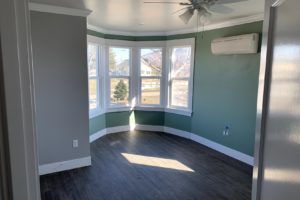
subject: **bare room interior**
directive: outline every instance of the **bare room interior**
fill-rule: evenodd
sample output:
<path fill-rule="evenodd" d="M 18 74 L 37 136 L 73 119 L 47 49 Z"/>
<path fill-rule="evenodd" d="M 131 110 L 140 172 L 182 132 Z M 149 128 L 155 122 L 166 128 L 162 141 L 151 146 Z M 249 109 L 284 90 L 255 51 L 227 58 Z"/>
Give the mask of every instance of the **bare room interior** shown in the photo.
<path fill-rule="evenodd" d="M 48 200 L 199 200 L 262 200 L 299 199 L 300 174 L 299 151 L 300 146 L 299 127 L 299 32 L 298 23 L 300 3 L 295 0 L 140 0 L 34 0 L 10 1 L 4 0 L 1 4 L 1 85 L 1 132 L 1 185 L 0 195 L 3 199 Z M 20 66 L 15 69 L 7 66 Z M 11 35 L 8 30 L 16 31 Z"/>

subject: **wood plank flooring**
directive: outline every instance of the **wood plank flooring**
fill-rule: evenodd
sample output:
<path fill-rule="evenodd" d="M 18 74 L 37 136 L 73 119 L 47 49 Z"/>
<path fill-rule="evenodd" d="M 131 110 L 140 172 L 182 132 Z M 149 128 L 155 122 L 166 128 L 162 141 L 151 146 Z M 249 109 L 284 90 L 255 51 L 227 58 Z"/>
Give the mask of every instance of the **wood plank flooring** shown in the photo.
<path fill-rule="evenodd" d="M 40 177 L 41 189 L 42 200 L 158 200 L 251 200 L 252 167 L 235 160 L 231 158 L 192 141 L 168 134 L 155 132 L 136 131 L 132 132 L 118 133 L 105 136 L 91 144 L 92 166 L 43 176 Z M 172 165 L 168 166 L 169 161 L 174 164 L 174 162 L 179 163 L 191 170 L 185 170 L 172 169 Z M 134 160 L 136 155 L 141 156 L 147 159 L 140 159 Z M 128 160 L 125 155 L 132 155 L 132 158 Z"/>

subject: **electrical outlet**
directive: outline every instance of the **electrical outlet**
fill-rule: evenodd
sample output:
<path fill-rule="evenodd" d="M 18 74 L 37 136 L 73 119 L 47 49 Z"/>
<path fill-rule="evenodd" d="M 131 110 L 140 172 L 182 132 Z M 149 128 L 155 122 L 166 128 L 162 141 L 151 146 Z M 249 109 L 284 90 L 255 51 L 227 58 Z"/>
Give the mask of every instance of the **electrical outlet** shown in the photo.
<path fill-rule="evenodd" d="M 223 129 L 223 134 L 224 136 L 228 136 L 229 134 L 229 130 L 230 130 L 229 126 L 225 126 L 224 131 Z"/>
<path fill-rule="evenodd" d="M 73 148 L 77 148 L 79 144 L 78 145 L 78 140 L 76 139 L 74 140 L 73 141 Z"/>

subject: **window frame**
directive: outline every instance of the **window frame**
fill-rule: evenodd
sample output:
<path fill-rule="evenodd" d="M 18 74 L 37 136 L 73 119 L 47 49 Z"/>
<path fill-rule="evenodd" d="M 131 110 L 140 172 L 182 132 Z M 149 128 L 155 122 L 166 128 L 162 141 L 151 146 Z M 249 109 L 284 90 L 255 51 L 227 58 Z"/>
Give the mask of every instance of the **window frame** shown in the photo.
<path fill-rule="evenodd" d="M 167 58 L 166 63 L 167 61 L 167 87 L 166 92 L 168 96 L 167 99 L 167 104 L 165 110 L 172 113 L 184 115 L 191 116 L 192 112 L 193 94 L 193 88 L 194 68 L 194 64 L 195 42 L 194 38 L 190 38 L 188 39 L 172 40 L 167 42 Z M 172 52 L 174 48 L 183 48 L 185 47 L 189 47 L 191 48 L 190 69 L 190 75 L 187 79 L 187 77 L 180 77 L 176 78 L 172 77 L 171 72 L 172 74 Z M 176 106 L 172 105 L 172 84 L 173 80 L 188 80 L 188 103 L 187 107 L 180 106 Z"/>
<path fill-rule="evenodd" d="M 87 44 L 91 43 L 99 45 L 98 59 L 99 63 L 98 68 L 99 81 L 98 82 L 98 93 L 99 109 L 89 112 L 89 117 L 92 118 L 105 113 L 114 112 L 118 112 L 134 110 L 151 111 L 159 111 L 178 114 L 188 116 L 192 116 L 193 85 L 194 59 L 195 38 L 158 41 L 131 41 L 107 39 L 97 37 L 88 35 L 87 38 Z M 191 64 L 189 81 L 188 102 L 188 108 L 172 106 L 170 106 L 170 88 L 171 64 L 170 59 L 172 48 L 177 47 L 182 47 L 184 46 L 191 46 Z M 141 76 L 140 71 L 140 64 L 141 50 L 144 49 L 162 49 L 162 73 L 160 77 L 160 105 L 148 104 L 141 104 L 141 88 L 142 78 L 159 78 L 156 76 Z M 130 57 L 129 76 L 109 76 L 109 47 L 124 48 L 128 48 L 130 51 Z M 110 78 L 128 78 L 129 84 L 128 104 L 122 104 L 110 105 Z"/>
<path fill-rule="evenodd" d="M 107 89 L 106 94 L 105 102 L 106 108 L 106 112 L 126 111 L 130 110 L 132 99 L 132 87 L 132 83 L 133 59 L 133 53 L 134 47 L 131 42 L 114 40 L 107 40 L 106 43 L 106 59 L 107 61 L 104 67 L 105 68 L 106 86 Z M 129 49 L 129 60 L 130 58 L 129 65 L 129 75 L 127 76 L 110 76 L 109 73 L 109 49 L 112 48 L 125 48 Z M 111 89 L 110 80 L 113 78 L 121 78 L 128 79 L 129 86 L 128 87 L 129 91 L 128 92 L 128 104 L 114 104 L 116 105 L 111 104 L 110 97 L 111 93 Z"/>
<path fill-rule="evenodd" d="M 140 107 L 155 108 L 161 108 L 163 105 L 163 98 L 164 78 L 165 77 L 164 70 L 165 66 L 164 62 L 165 48 L 160 46 L 161 47 L 151 46 L 145 46 L 147 47 L 142 46 L 144 47 L 139 47 L 138 50 L 139 54 L 138 55 L 138 63 L 139 61 L 138 70 L 138 79 L 139 83 L 138 84 L 138 104 Z M 160 49 L 162 53 L 162 66 L 161 75 L 153 76 L 142 76 L 141 73 L 141 53 L 142 49 Z M 160 85 L 160 93 L 159 104 L 143 104 L 142 101 L 142 80 L 144 79 L 159 79 Z"/>
<path fill-rule="evenodd" d="M 96 101 L 97 107 L 91 110 L 89 106 L 89 118 L 92 118 L 98 115 L 102 112 L 103 112 L 103 101 L 101 97 L 102 95 L 102 88 L 103 82 L 102 84 L 101 68 L 102 58 L 101 58 L 103 47 L 104 46 L 100 43 L 102 42 L 98 42 L 88 37 L 87 44 L 87 49 L 89 45 L 93 45 L 97 47 L 96 68 L 96 75 L 91 77 L 89 75 L 89 71 L 88 74 L 88 90 L 90 87 L 90 80 L 96 80 L 96 88 L 97 96 Z M 88 69 L 89 68 L 88 66 L 88 62 L 87 65 Z M 87 51 L 87 55 L 88 57 L 88 53 Z"/>
<path fill-rule="evenodd" d="M 90 42 L 92 44 L 96 44 L 98 47 L 98 55 L 97 64 L 98 62 L 97 70 L 98 80 L 97 85 L 98 103 L 98 107 L 97 109 L 89 110 L 89 117 L 90 119 L 100 115 L 104 113 L 105 112 L 104 99 L 105 87 L 104 80 L 104 76 L 103 66 L 105 62 L 105 40 L 102 38 L 97 37 L 88 35 L 87 38 L 87 46 Z M 88 85 L 89 83 L 89 75 L 88 77 Z M 88 62 L 87 64 L 87 71 L 88 69 Z"/>

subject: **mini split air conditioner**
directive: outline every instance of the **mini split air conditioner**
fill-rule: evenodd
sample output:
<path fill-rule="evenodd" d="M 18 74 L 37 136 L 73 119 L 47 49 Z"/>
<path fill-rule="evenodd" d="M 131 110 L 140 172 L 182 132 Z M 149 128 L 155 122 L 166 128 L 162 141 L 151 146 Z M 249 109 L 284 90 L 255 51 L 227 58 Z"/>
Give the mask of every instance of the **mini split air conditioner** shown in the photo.
<path fill-rule="evenodd" d="M 258 46 L 259 36 L 256 32 L 251 34 L 241 35 L 237 36 L 214 39 L 211 44 L 211 49 L 213 54 L 218 55 L 240 54 L 246 54 L 257 53 L 258 49 Z"/>

